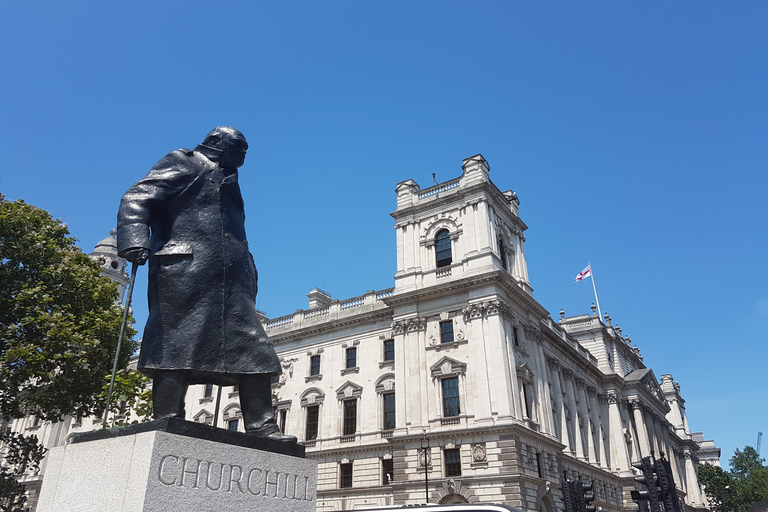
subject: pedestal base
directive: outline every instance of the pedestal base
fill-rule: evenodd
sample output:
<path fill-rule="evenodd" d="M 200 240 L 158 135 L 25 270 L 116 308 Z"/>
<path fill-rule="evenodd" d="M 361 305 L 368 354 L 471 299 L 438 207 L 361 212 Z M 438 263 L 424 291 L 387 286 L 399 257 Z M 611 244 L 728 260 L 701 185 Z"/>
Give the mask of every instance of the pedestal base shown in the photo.
<path fill-rule="evenodd" d="M 41 512 L 85 512 L 90 511 L 133 512 L 200 511 L 257 510 L 267 512 L 314 512 L 317 477 L 316 463 L 299 457 L 266 451 L 245 446 L 260 443 L 249 436 L 193 424 L 191 430 L 205 435 L 193 437 L 183 432 L 190 423 L 176 420 L 159 420 L 167 428 L 147 431 L 145 425 L 78 435 L 71 443 L 51 450 L 37 510 Z M 302 446 L 289 445 L 280 451 L 289 453 L 303 450 Z M 222 436 L 240 442 L 230 443 L 209 438 Z"/>

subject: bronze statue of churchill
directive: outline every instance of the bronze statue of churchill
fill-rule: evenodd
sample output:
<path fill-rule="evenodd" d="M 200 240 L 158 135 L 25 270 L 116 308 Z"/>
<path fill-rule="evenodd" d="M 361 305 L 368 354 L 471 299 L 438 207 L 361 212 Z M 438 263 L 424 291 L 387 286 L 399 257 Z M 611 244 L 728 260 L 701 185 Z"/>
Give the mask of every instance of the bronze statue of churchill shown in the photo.
<path fill-rule="evenodd" d="M 119 254 L 136 265 L 149 261 L 148 301 L 149 315 L 144 332 L 138 367 L 153 379 L 154 417 L 184 417 L 184 397 L 189 384 L 204 383 L 238 386 L 246 433 L 278 440 L 295 441 L 295 437 L 283 435 L 275 423 L 271 399 L 271 375 L 281 372 L 278 357 L 256 314 L 257 272 L 246 240 L 244 206 L 238 182 L 238 168 L 243 165 L 248 145 L 242 132 L 230 127 L 216 127 L 194 150 L 182 149 L 169 153 L 123 195 L 118 215 L 117 241 Z"/>

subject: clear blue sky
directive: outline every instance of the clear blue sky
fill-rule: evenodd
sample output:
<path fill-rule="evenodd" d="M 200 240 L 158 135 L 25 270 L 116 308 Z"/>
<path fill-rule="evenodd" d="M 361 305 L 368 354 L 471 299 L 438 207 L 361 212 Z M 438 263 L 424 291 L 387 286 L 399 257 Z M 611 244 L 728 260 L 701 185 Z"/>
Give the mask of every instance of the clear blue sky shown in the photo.
<path fill-rule="evenodd" d="M 702 431 L 722 448 L 724 465 L 735 448 L 755 444 L 758 429 L 768 433 L 766 227 L 768 140 L 768 2 L 650 2 L 386 1 L 229 2 L 213 8 L 211 2 L 0 2 L 0 146 L 4 160 L 0 172 L 0 190 L 10 199 L 22 198 L 66 221 L 86 253 L 113 228 L 120 195 L 164 154 L 179 147 L 193 147 L 217 124 L 233 125 L 245 133 L 252 148 L 241 174 L 250 243 L 261 275 L 258 307 L 274 318 L 307 306 L 306 292 L 320 286 L 339 299 L 392 286 L 395 269 L 394 186 L 411 177 L 424 187 L 460 175 L 461 159 L 481 152 L 491 164 L 491 177 L 502 190 L 515 189 L 521 200 L 521 215 L 528 226 L 526 249 L 534 296 L 557 320 L 561 306 L 568 316 L 587 313 L 594 297 L 589 282 L 574 283 L 574 276 L 592 260 L 601 305 L 634 341 L 657 376 L 669 372 L 681 384 L 692 430 Z M 136 308 L 140 326 L 145 319 L 144 288 L 137 288 Z"/>

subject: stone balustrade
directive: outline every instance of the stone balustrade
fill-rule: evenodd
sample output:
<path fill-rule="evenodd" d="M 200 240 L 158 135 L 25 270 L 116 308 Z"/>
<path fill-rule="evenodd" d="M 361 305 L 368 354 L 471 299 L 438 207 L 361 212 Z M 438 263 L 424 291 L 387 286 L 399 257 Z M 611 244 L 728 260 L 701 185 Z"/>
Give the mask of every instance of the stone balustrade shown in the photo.
<path fill-rule="evenodd" d="M 460 179 L 456 179 L 445 183 L 436 185 L 420 192 L 418 196 L 419 200 L 425 199 L 453 189 L 459 188 L 460 184 Z"/>
<path fill-rule="evenodd" d="M 313 324 L 317 322 L 325 322 L 331 319 L 339 319 L 378 309 L 387 307 L 383 300 L 393 295 L 394 288 L 377 291 L 372 290 L 363 295 L 343 300 L 334 300 L 330 305 L 306 310 L 298 310 L 292 314 L 272 319 L 266 319 L 264 323 L 265 331 L 278 331 L 298 329 L 304 326 Z"/>

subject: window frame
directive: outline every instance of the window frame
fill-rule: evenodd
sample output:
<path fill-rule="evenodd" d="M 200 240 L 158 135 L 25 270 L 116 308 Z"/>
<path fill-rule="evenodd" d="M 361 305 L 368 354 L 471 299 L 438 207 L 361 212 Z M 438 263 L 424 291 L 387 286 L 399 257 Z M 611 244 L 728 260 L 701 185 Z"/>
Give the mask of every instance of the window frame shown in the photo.
<path fill-rule="evenodd" d="M 382 393 L 382 430 L 393 430 L 396 426 L 396 396 L 394 391 L 390 392 Z"/>
<path fill-rule="evenodd" d="M 383 340 L 383 361 L 387 362 L 394 361 L 395 357 L 395 348 L 394 339 L 390 339 Z"/>
<path fill-rule="evenodd" d="M 461 405 L 459 379 L 457 375 L 441 378 L 442 406 L 443 418 L 456 417 L 461 416 Z M 455 391 L 455 394 L 448 396 L 447 391 Z M 447 383 L 451 383 L 450 389 L 447 387 Z"/>
<path fill-rule="evenodd" d="M 506 250 L 502 235 L 498 235 L 498 247 L 500 262 L 503 270 L 509 271 Z"/>
<path fill-rule="evenodd" d="M 310 356 L 310 361 L 309 376 L 315 376 L 320 375 L 321 367 L 321 361 L 320 356 L 321 355 L 318 354 Z"/>
<path fill-rule="evenodd" d="M 353 399 L 343 400 L 342 408 L 343 412 L 342 419 L 342 436 L 348 436 L 355 435 L 357 431 L 357 420 L 358 414 L 357 398 L 351 398 Z"/>
<path fill-rule="evenodd" d="M 345 355 L 345 359 L 346 369 L 350 369 L 358 367 L 357 360 L 357 348 L 358 347 L 355 346 L 346 348 Z"/>
<path fill-rule="evenodd" d="M 444 228 L 438 231 L 435 235 L 435 259 L 436 267 L 439 268 L 449 266 L 453 263 L 452 252 L 452 243 L 450 231 Z"/>
<path fill-rule="evenodd" d="M 305 407 L 305 441 L 313 441 L 317 439 L 319 434 L 319 430 L 320 404 L 311 404 L 306 406 Z M 313 427 L 313 431 L 309 430 L 311 425 Z M 310 421 L 312 419 L 315 421 Z"/>
<path fill-rule="evenodd" d="M 352 488 L 354 480 L 353 479 L 353 462 L 351 461 L 344 463 L 345 462 L 340 463 L 339 468 L 339 488 Z"/>
<path fill-rule="evenodd" d="M 452 320 L 448 320 L 439 322 L 440 336 L 440 340 L 441 344 L 447 343 L 451 343 L 455 341 L 455 335 L 454 328 Z"/>
<path fill-rule="evenodd" d="M 461 476 L 462 474 L 461 452 L 460 448 L 453 448 L 449 449 L 447 448 L 443 450 L 444 470 L 445 477 L 452 477 Z"/>

